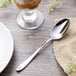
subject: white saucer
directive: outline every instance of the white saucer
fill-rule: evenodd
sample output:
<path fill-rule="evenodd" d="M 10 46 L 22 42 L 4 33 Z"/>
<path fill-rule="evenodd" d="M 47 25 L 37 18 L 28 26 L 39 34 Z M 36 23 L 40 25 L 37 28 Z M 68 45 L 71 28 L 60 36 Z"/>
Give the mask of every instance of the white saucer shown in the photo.
<path fill-rule="evenodd" d="M 35 29 L 39 27 L 43 24 L 44 20 L 44 16 L 40 11 L 36 10 L 37 17 L 36 24 L 35 26 L 29 25 L 23 20 L 22 16 L 24 13 L 24 11 L 21 11 L 17 16 L 17 23 L 21 28 L 29 30 Z"/>
<path fill-rule="evenodd" d="M 14 45 L 12 36 L 10 32 L 6 27 L 4 24 L 0 23 L 0 73 L 4 70 L 10 61 L 11 58 L 13 53 Z"/>

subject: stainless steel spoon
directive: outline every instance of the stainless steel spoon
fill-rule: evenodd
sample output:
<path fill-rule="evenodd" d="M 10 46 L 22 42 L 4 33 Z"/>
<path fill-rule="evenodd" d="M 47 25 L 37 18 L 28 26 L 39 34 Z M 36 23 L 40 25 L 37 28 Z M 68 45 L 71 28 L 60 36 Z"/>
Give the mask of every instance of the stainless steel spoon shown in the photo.
<path fill-rule="evenodd" d="M 21 64 L 17 67 L 16 71 L 20 71 L 24 69 L 37 55 L 37 54 L 41 52 L 41 50 L 43 50 L 51 41 L 52 40 L 57 40 L 62 38 L 67 31 L 69 26 L 70 21 L 68 20 L 70 19 L 63 19 L 59 21 L 54 27 L 51 33 L 51 38 L 50 38 L 39 48 L 29 57 Z"/>

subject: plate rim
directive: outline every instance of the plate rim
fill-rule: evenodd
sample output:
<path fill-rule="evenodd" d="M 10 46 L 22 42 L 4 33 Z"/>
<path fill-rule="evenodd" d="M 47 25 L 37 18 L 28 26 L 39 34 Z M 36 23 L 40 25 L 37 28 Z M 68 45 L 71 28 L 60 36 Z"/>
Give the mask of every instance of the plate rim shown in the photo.
<path fill-rule="evenodd" d="M 1 71 L 0 69 L 0 75 L 2 73 L 9 63 L 10 62 L 14 52 L 14 40 L 12 35 L 10 31 L 5 25 L 5 23 L 4 25 L 1 21 L 0 24 L 0 26 L 4 28 L 9 34 L 11 38 L 12 42 L 12 50 L 11 48 L 12 52 L 11 50 L 11 55 L 7 62 L 7 63 Z"/>

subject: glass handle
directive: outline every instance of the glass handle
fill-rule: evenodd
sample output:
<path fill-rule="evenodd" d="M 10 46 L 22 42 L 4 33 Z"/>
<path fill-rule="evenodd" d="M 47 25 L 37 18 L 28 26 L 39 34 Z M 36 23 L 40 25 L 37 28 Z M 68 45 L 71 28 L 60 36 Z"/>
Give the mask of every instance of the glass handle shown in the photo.
<path fill-rule="evenodd" d="M 35 10 L 24 10 L 24 13 L 22 17 L 23 19 L 26 23 L 30 23 L 31 24 L 36 22 L 37 16 Z"/>

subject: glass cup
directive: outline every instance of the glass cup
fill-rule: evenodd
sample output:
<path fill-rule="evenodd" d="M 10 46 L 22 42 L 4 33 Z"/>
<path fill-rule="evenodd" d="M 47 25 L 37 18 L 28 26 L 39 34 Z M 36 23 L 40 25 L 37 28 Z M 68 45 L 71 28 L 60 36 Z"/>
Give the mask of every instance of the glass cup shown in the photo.
<path fill-rule="evenodd" d="M 42 13 L 40 11 L 36 10 L 36 9 L 40 3 L 42 1 L 40 0 L 13 0 L 13 2 L 18 8 L 22 10 L 17 16 L 17 24 L 24 29 L 35 29 L 42 25 L 42 24 L 44 21 L 44 17 Z"/>

